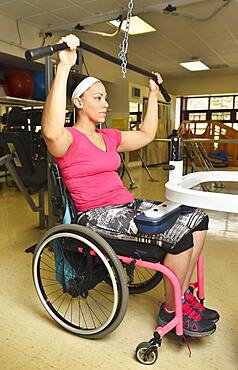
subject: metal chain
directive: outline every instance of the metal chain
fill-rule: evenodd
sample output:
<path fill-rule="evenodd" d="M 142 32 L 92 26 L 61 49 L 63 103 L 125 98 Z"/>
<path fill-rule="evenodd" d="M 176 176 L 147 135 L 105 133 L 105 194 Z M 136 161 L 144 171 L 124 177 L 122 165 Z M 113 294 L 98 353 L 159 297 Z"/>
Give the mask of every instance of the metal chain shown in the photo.
<path fill-rule="evenodd" d="M 132 14 L 133 7 L 134 5 L 133 0 L 129 0 L 128 5 L 128 9 L 126 23 L 125 32 L 124 37 L 119 47 L 120 47 L 120 51 L 118 55 L 118 56 L 121 61 L 121 70 L 123 78 L 126 78 L 127 57 L 128 45 L 128 38 L 130 23 L 131 18 Z"/>

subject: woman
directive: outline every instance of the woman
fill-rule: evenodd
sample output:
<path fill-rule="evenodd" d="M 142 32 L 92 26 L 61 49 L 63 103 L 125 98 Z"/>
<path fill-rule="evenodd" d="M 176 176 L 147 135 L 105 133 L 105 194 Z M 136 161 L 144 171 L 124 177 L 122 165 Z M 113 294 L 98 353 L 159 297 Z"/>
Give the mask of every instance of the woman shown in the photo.
<path fill-rule="evenodd" d="M 105 122 L 108 106 L 106 89 L 100 80 L 93 77 L 88 77 L 78 84 L 72 95 L 72 101 L 77 111 L 77 120 L 73 127 L 65 128 L 66 87 L 70 69 L 76 62 L 76 49 L 79 45 L 79 39 L 72 34 L 62 38 L 59 42 L 66 42 L 69 48 L 60 52 L 56 75 L 46 102 L 43 115 L 42 126 L 45 141 L 49 151 L 54 157 L 59 166 L 66 185 L 71 194 L 80 215 L 79 222 L 95 230 L 105 237 L 136 240 L 142 241 L 134 222 L 134 216 L 153 206 L 155 202 L 134 199 L 134 197 L 123 184 L 116 171 L 120 164 L 119 152 L 131 151 L 136 150 L 148 144 L 154 139 L 158 123 L 158 108 L 157 99 L 159 88 L 153 79 L 149 79 L 149 92 L 147 110 L 140 131 L 120 131 L 116 129 L 97 129 L 96 126 Z M 216 327 L 215 323 L 219 317 L 218 312 L 203 307 L 197 300 L 189 289 L 189 283 L 199 256 L 202 250 L 208 227 L 208 218 L 201 210 L 197 210 L 192 213 L 180 216 L 170 230 L 152 237 L 148 234 L 142 235 L 145 243 L 157 244 L 168 251 L 163 263 L 177 275 L 182 291 L 184 334 L 197 337 L 213 333 Z M 173 289 L 168 279 L 164 278 L 166 300 L 159 312 L 159 325 L 166 325 L 174 316 L 174 298 Z M 156 74 L 158 83 L 163 83 L 160 75 Z"/>

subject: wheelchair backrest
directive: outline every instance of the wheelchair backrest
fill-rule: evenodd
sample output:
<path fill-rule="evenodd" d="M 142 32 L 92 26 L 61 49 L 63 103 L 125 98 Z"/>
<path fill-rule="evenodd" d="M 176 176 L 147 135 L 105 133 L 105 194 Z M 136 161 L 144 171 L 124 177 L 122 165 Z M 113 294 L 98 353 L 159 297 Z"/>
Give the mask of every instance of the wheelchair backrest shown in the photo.
<path fill-rule="evenodd" d="M 61 217 L 63 221 L 63 219 L 67 212 L 69 213 L 70 221 L 70 223 L 77 223 L 78 216 L 78 212 L 73 200 L 63 181 L 58 165 L 54 162 L 51 165 L 51 173 L 52 177 L 55 187 L 55 194 L 51 200 L 53 204 L 56 209 L 61 211 Z"/>

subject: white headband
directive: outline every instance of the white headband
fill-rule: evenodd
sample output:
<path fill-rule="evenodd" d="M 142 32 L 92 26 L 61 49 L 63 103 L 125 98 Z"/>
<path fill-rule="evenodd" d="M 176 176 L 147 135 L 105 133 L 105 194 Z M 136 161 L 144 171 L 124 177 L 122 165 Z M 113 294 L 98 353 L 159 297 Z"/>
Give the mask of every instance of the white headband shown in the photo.
<path fill-rule="evenodd" d="M 94 77 L 90 76 L 91 77 L 87 77 L 79 83 L 73 92 L 71 99 L 72 103 L 76 97 L 80 97 L 83 93 L 95 83 L 98 82 L 100 82 L 100 80 Z"/>

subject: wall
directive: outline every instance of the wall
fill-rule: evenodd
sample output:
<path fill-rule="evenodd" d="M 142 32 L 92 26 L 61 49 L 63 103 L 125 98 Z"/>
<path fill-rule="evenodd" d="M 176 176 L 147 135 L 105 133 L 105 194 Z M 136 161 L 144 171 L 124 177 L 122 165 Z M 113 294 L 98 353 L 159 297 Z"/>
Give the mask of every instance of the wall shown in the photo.
<path fill-rule="evenodd" d="M 20 45 L 19 40 L 19 36 L 17 30 L 17 26 L 16 21 L 13 20 L 4 16 L 0 15 L 0 48 L 1 52 L 2 52 L 17 56 L 24 58 L 25 50 L 31 48 L 40 46 L 43 40 L 39 38 L 39 29 L 30 26 L 24 23 L 19 22 L 19 29 L 22 40 L 22 45 Z"/>
<path fill-rule="evenodd" d="M 202 95 L 211 94 L 221 94 L 225 93 L 229 94 L 229 93 L 233 94 L 238 93 L 238 75 L 225 75 L 221 76 L 205 77 L 207 76 L 197 78 L 195 77 L 196 73 L 195 71 L 193 77 L 184 79 L 170 80 L 166 80 L 166 85 L 171 94 L 179 96 L 193 95 L 197 95 L 202 94 Z"/>
<path fill-rule="evenodd" d="M 128 128 L 129 109 L 128 94 L 128 82 L 122 79 L 116 83 L 112 83 L 104 82 L 105 85 L 108 93 L 109 111 L 107 118 L 107 125 L 110 127 L 115 126 L 111 124 L 113 120 L 125 120 L 125 124 L 124 128 Z"/>
<path fill-rule="evenodd" d="M 137 83 L 133 79 L 133 82 L 129 82 L 129 101 L 132 102 L 133 102 L 144 105 L 143 104 L 143 99 L 146 97 L 148 97 L 148 79 L 147 77 L 145 81 L 143 81 L 145 85 L 141 85 Z M 134 87 L 140 89 L 140 98 L 134 97 L 132 95 L 132 87 Z M 164 99 L 161 93 L 159 93 L 159 98 L 158 96 L 159 101 L 165 102 L 164 101 Z"/>

